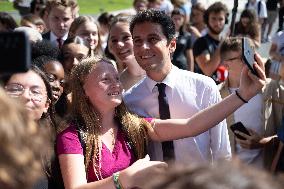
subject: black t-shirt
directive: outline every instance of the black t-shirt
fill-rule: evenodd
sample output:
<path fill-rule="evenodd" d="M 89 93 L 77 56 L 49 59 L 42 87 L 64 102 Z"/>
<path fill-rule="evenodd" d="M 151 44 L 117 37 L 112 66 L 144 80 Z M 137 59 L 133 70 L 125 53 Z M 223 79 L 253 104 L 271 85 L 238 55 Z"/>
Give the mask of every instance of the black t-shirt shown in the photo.
<path fill-rule="evenodd" d="M 266 2 L 266 6 L 267 10 L 270 10 L 272 11 L 275 10 L 273 11 L 277 10 L 277 6 L 278 0 L 267 0 Z"/>
<path fill-rule="evenodd" d="M 213 38 L 208 34 L 204 36 L 197 39 L 195 42 L 193 46 L 193 52 L 194 58 L 195 58 L 202 54 L 210 54 L 211 57 L 217 48 L 219 44 L 219 41 Z M 204 75 L 203 71 L 201 69 L 195 61 L 194 70 L 194 72 L 199 73 Z M 215 71 L 211 77 L 217 82 L 217 75 Z"/>
<path fill-rule="evenodd" d="M 188 68 L 186 53 L 186 51 L 192 48 L 191 39 L 191 34 L 187 32 L 182 32 L 182 30 L 177 38 L 176 47 L 176 49 L 174 53 L 173 52 L 172 62 L 174 65 L 181 69 L 187 70 Z"/>

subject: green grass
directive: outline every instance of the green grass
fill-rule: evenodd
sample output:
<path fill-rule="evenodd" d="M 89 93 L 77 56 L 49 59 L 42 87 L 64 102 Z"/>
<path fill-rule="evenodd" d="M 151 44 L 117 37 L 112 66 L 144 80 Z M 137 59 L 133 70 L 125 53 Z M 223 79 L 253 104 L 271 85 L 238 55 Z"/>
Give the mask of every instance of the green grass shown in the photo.
<path fill-rule="evenodd" d="M 97 14 L 105 11 L 109 12 L 112 11 L 125 9 L 133 7 L 132 6 L 132 1 L 130 0 L 78 0 L 78 1 L 80 8 L 80 14 Z"/>
<path fill-rule="evenodd" d="M 80 14 L 97 14 L 106 11 L 112 11 L 130 8 L 132 7 L 132 1 L 130 0 L 78 0 L 78 1 L 80 8 Z M 11 2 L 5 1 L 0 0 L 0 11 L 5 11 L 9 12 L 11 11 L 15 11 Z"/>
<path fill-rule="evenodd" d="M 2 1 L 0 0 L 0 11 L 3 12 L 10 12 L 16 10 L 13 8 L 13 4 L 10 2 L 6 1 Z"/>

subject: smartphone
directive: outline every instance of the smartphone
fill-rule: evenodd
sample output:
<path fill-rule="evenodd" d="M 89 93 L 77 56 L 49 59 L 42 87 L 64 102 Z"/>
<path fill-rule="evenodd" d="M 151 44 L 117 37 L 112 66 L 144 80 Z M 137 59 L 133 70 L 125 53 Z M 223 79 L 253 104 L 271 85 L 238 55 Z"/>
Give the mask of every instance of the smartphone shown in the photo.
<path fill-rule="evenodd" d="M 237 122 L 230 126 L 230 128 L 236 136 L 238 138 L 242 140 L 245 140 L 245 138 L 240 135 L 235 133 L 234 131 L 238 131 L 248 135 L 250 135 L 249 131 L 248 131 L 244 125 L 243 126 L 242 122 Z"/>
<path fill-rule="evenodd" d="M 254 57 L 255 53 L 253 48 L 251 47 L 249 38 L 245 37 L 243 37 L 242 40 L 242 58 L 245 63 L 251 71 L 251 72 L 257 76 L 258 76 L 257 72 L 256 71 L 253 66 L 253 65 L 255 61 Z"/>
<path fill-rule="evenodd" d="M 25 72 L 30 68 L 31 60 L 31 50 L 30 43 L 27 36 L 24 32 L 0 32 L 0 56 L 1 60 L 0 69 L 0 74 L 11 74 L 21 72 Z"/>

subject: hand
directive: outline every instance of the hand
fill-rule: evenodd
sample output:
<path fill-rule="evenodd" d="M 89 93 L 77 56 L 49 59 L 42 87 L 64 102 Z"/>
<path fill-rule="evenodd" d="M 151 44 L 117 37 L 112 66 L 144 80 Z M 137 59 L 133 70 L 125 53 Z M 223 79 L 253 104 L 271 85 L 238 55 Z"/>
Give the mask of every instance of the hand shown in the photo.
<path fill-rule="evenodd" d="M 236 139 L 237 143 L 239 143 L 242 148 L 249 149 L 258 149 L 263 147 L 263 145 L 262 141 L 263 137 L 261 137 L 258 133 L 251 129 L 249 129 L 247 128 L 250 134 L 251 135 L 248 135 L 239 131 L 235 131 L 235 133 L 240 135 L 245 138 L 244 140 L 237 138 Z"/>
<path fill-rule="evenodd" d="M 196 27 L 192 26 L 188 26 L 188 32 L 195 34 L 197 37 L 201 37 L 201 34 Z"/>
<path fill-rule="evenodd" d="M 239 93 L 244 99 L 248 101 L 250 99 L 254 96 L 261 90 L 265 83 L 266 78 L 265 73 L 264 63 L 262 59 L 259 54 L 255 54 L 255 57 L 256 61 L 254 64 L 254 68 L 258 74 L 260 76 L 258 77 L 251 72 L 246 65 L 245 67 L 244 65 L 242 72 L 240 82 Z"/>
<path fill-rule="evenodd" d="M 138 160 L 129 167 L 122 171 L 121 170 L 120 177 L 119 177 L 124 188 L 135 188 L 133 187 L 144 188 L 148 184 L 151 179 L 165 172 L 165 171 L 168 166 L 165 162 L 157 161 L 150 161 L 150 159 L 148 155 L 146 155 L 146 157 L 142 159 Z"/>

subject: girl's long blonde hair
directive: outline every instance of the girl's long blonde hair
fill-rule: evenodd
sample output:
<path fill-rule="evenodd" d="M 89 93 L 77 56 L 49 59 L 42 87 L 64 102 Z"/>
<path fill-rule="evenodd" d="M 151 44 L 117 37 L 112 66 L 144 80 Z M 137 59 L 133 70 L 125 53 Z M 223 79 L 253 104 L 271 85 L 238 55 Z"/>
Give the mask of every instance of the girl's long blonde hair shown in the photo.
<path fill-rule="evenodd" d="M 84 132 L 83 140 L 86 145 L 85 148 L 85 167 L 87 172 L 88 166 L 95 154 L 100 153 L 99 145 L 100 143 L 99 138 L 101 123 L 101 119 L 100 114 L 96 111 L 94 106 L 90 102 L 85 94 L 83 86 L 86 78 L 96 67 L 97 63 L 101 62 L 113 65 L 110 61 L 105 58 L 99 57 L 92 57 L 82 61 L 82 62 L 73 68 L 71 75 L 71 80 L 72 104 L 71 121 L 77 120 L 77 127 Z M 148 140 L 146 129 L 146 124 L 150 124 L 147 121 L 129 112 L 126 107 L 123 101 L 120 105 L 115 108 L 115 119 L 120 123 L 121 127 L 120 127 L 127 138 L 130 145 L 134 152 L 136 158 L 140 159 L 144 157 L 146 153 L 146 149 Z M 94 164 L 98 162 L 93 161 Z"/>
<path fill-rule="evenodd" d="M 101 55 L 103 51 L 102 48 L 99 30 L 100 31 L 99 25 L 95 19 L 93 17 L 89 16 L 80 16 L 76 18 L 75 18 L 70 27 L 69 31 L 68 38 L 71 37 L 75 37 L 76 35 L 77 30 L 84 24 L 90 22 L 95 24 L 97 28 L 98 32 L 98 43 L 96 47 L 93 51 L 94 51 L 93 54 L 96 55 Z"/>

